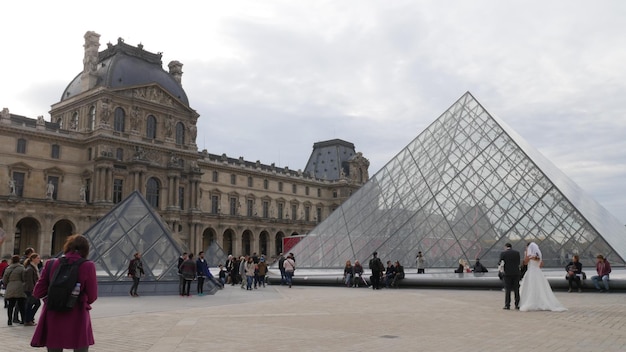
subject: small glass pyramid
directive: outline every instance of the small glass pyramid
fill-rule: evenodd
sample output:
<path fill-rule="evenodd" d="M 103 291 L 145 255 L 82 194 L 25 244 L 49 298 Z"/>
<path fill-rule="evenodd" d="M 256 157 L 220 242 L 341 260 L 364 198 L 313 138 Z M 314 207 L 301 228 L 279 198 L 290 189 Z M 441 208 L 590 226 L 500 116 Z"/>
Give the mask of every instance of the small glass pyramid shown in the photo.
<path fill-rule="evenodd" d="M 135 252 L 141 253 L 145 276 L 142 280 L 151 281 L 178 280 L 177 260 L 181 253 L 186 251 L 174 238 L 159 216 L 137 190 L 130 195 L 90 228 L 83 234 L 90 242 L 90 254 L 88 259 L 95 263 L 98 281 L 121 281 L 126 279 L 128 266 Z"/>
<path fill-rule="evenodd" d="M 528 241 L 536 241 L 542 250 L 546 267 L 564 267 L 577 253 L 586 267 L 594 267 L 596 254 L 603 254 L 614 265 L 623 265 L 626 257 L 626 227 L 584 192 L 548 160 L 500 120 L 491 116 L 468 91 L 455 103 L 402 150 L 361 188 L 305 237 L 292 249 L 299 268 L 342 268 L 347 260 L 367 262 L 375 250 L 384 261 L 399 261 L 404 267 L 415 267 L 417 252 L 422 250 L 429 268 L 456 268 L 460 258 L 472 262 L 479 257 L 484 265 L 495 267 L 505 243 L 509 242 L 522 253 Z"/>

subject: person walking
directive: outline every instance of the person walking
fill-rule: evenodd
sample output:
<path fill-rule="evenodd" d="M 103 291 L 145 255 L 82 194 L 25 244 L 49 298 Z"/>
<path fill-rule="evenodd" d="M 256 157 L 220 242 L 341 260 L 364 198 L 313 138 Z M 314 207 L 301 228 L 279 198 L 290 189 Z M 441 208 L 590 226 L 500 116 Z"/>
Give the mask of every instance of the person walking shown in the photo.
<path fill-rule="evenodd" d="M 293 258 L 291 252 L 287 257 L 284 262 L 285 275 L 286 279 L 286 283 L 289 287 L 290 289 L 292 286 L 292 280 L 296 267 L 295 262 Z"/>
<path fill-rule="evenodd" d="M 38 266 L 41 261 L 40 257 L 37 253 L 33 253 L 24 263 L 25 268 L 23 276 L 24 276 L 24 290 L 26 297 L 25 303 L 24 326 L 32 326 L 36 325 L 34 318 L 36 313 L 41 305 L 40 300 L 32 295 L 35 286 L 40 276 Z"/>
<path fill-rule="evenodd" d="M 2 279 L 6 289 L 5 294 L 5 298 L 8 302 L 7 314 L 8 318 L 8 324 L 10 327 L 14 323 L 24 324 L 24 304 L 26 296 L 24 290 L 24 281 L 23 274 L 25 270 L 24 266 L 20 262 L 20 256 L 14 255 L 11 259 L 11 264 L 6 268 Z M 15 310 L 18 310 L 19 315 L 16 319 L 17 314 L 13 315 Z M 18 320 L 20 315 L 23 320 Z"/>
<path fill-rule="evenodd" d="M 47 347 L 49 352 L 61 352 L 64 348 L 73 349 L 77 352 L 87 352 L 90 346 L 95 344 L 90 316 L 91 306 L 98 298 L 98 289 L 95 264 L 87 259 L 78 267 L 78 283 L 80 283 L 80 292 L 77 302 L 70 311 L 48 311 L 46 299 L 44 302 L 39 321 L 30 343 L 32 347 Z M 76 234 L 68 237 L 64 245 L 64 255 L 68 262 L 72 263 L 89 256 L 89 243 L 84 236 Z M 47 296 L 52 274 L 60 266 L 60 260 L 49 260 L 43 270 L 40 279 L 35 286 L 33 296 L 40 299 Z"/>
<path fill-rule="evenodd" d="M 509 311 L 511 303 L 511 290 L 514 294 L 514 299 L 515 309 L 519 309 L 520 299 L 519 283 L 520 279 L 520 263 L 521 261 L 519 252 L 513 249 L 510 243 L 505 243 L 505 250 L 500 255 L 500 261 L 504 261 L 504 272 L 505 294 L 505 306 L 502 308 Z"/>
<path fill-rule="evenodd" d="M 139 297 L 137 291 L 140 279 L 144 274 L 143 265 L 141 259 L 141 254 L 138 252 L 134 254 L 132 261 L 131 259 L 128 269 L 128 276 L 132 278 L 133 283 L 130 289 L 130 297 Z"/>
<path fill-rule="evenodd" d="M 380 279 L 382 274 L 384 270 L 384 266 L 381 261 L 377 256 L 378 255 L 377 251 L 372 253 L 373 258 L 369 262 L 369 267 L 372 273 L 372 279 L 371 277 L 372 285 L 372 289 L 376 290 L 380 289 Z"/>
<path fill-rule="evenodd" d="M 282 285 L 286 284 L 286 278 L 284 266 L 284 262 L 286 259 L 283 254 L 282 251 L 279 255 L 278 263 L 278 267 L 281 274 L 281 280 L 280 284 Z"/>

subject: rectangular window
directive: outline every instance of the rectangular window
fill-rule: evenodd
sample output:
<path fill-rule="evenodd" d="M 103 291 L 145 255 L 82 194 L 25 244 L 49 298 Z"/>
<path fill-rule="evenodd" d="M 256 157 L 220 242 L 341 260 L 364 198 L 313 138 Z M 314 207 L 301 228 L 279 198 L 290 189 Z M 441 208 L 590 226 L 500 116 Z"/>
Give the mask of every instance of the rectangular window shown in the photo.
<path fill-rule="evenodd" d="M 321 188 L 318 188 L 317 191 L 317 196 L 320 197 L 321 197 Z"/>
<path fill-rule="evenodd" d="M 305 209 L 304 220 L 308 222 L 309 220 L 310 222 L 310 208 L 309 206 L 305 206 Z"/>
<path fill-rule="evenodd" d="M 333 198 L 337 198 L 338 197 L 338 193 L 337 190 L 333 190 Z"/>
<path fill-rule="evenodd" d="M 123 191 L 123 180 L 121 179 L 114 179 L 113 192 L 113 203 L 117 204 L 121 202 L 122 201 Z"/>
<path fill-rule="evenodd" d="M 282 192 L 283 190 L 283 183 L 281 182 L 278 183 L 278 188 L 279 192 Z"/>
<path fill-rule="evenodd" d="M 87 152 L 88 156 L 88 160 L 92 160 L 92 148 L 88 148 Z"/>
<path fill-rule="evenodd" d="M 297 220 L 298 219 L 297 212 L 297 205 L 292 205 L 291 208 L 291 217 L 293 220 Z"/>
<path fill-rule="evenodd" d="M 218 182 L 219 177 L 217 176 L 219 176 L 217 171 L 213 171 L 212 177 L 212 181 L 214 182 Z"/>
<path fill-rule="evenodd" d="M 230 215 L 237 215 L 237 198 L 235 197 L 231 197 L 230 200 Z"/>
<path fill-rule="evenodd" d="M 320 208 L 319 206 L 316 210 L 316 220 L 317 222 L 321 222 L 322 210 L 321 206 Z"/>
<path fill-rule="evenodd" d="M 263 201 L 262 206 L 262 217 L 265 218 L 269 218 L 269 202 L 267 201 Z"/>
<path fill-rule="evenodd" d="M 214 214 L 218 214 L 219 212 L 219 197 L 215 195 L 211 196 L 211 212 Z"/>
<path fill-rule="evenodd" d="M 178 192 L 178 204 L 180 209 L 183 210 L 185 209 L 185 188 L 183 187 L 179 187 Z"/>
<path fill-rule="evenodd" d="M 57 198 L 58 193 L 59 177 L 55 176 L 48 176 L 47 180 L 46 193 L 46 198 L 56 200 Z"/>
<path fill-rule="evenodd" d="M 21 172 L 13 172 L 13 177 L 14 185 L 15 189 L 14 189 L 16 197 L 17 196 L 22 197 L 23 195 L 25 183 L 25 173 Z"/>
<path fill-rule="evenodd" d="M 55 159 L 59 159 L 60 157 L 60 146 L 56 144 L 53 144 L 51 147 L 51 158 Z"/>
<path fill-rule="evenodd" d="M 247 215 L 248 217 L 252 217 L 254 214 L 254 200 L 252 199 L 248 199 L 247 202 Z"/>
<path fill-rule="evenodd" d="M 305 195 L 307 195 L 308 197 L 309 193 L 310 195 L 309 188 L 307 185 L 305 188 Z"/>
<path fill-rule="evenodd" d="M 263 185 L 264 189 L 265 189 L 267 190 L 269 186 L 269 182 L 266 178 L 266 180 L 264 180 L 264 187 Z"/>
<path fill-rule="evenodd" d="M 277 218 L 279 219 L 283 219 L 283 213 L 284 205 L 283 203 L 279 203 L 278 206 L 278 213 Z"/>
<path fill-rule="evenodd" d="M 294 184 L 292 186 L 292 193 L 296 194 L 297 192 L 297 186 L 298 185 Z"/>
<path fill-rule="evenodd" d="M 16 150 L 17 148 L 17 153 L 25 154 L 26 152 L 26 140 L 22 138 L 19 138 L 17 141 L 17 145 Z"/>
<path fill-rule="evenodd" d="M 236 176 L 235 174 L 231 174 L 231 183 L 232 185 L 236 185 Z"/>
<path fill-rule="evenodd" d="M 253 187 L 253 179 L 252 177 L 248 177 L 248 187 Z"/>

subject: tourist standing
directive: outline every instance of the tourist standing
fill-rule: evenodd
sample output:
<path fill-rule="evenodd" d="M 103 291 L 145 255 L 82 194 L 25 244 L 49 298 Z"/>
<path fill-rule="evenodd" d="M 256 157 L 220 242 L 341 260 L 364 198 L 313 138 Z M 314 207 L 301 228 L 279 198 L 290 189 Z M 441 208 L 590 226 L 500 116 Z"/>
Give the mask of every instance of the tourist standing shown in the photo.
<path fill-rule="evenodd" d="M 416 258 L 417 274 L 424 274 L 425 272 L 425 258 L 421 251 L 419 251 L 417 256 Z"/>
<path fill-rule="evenodd" d="M 24 276 L 24 290 L 26 297 L 23 321 L 25 326 L 32 326 L 36 325 L 34 318 L 36 313 L 41 305 L 40 300 L 32 295 L 35 286 L 40 276 L 38 266 L 41 261 L 40 257 L 37 253 L 33 253 L 24 263 L 25 268 L 23 276 Z"/>
<path fill-rule="evenodd" d="M 49 351 L 62 351 L 64 348 L 82 352 L 88 351 L 90 345 L 94 345 L 94 339 L 90 315 L 91 306 L 96 300 L 98 296 L 98 289 L 95 266 L 93 262 L 86 260 L 79 266 L 78 275 L 78 281 L 81 285 L 77 303 L 70 311 L 52 311 L 47 309 L 47 304 L 45 300 L 39 321 L 31 341 L 31 347 L 47 347 Z M 68 262 L 72 263 L 89 256 L 89 243 L 85 237 L 77 234 L 68 237 L 64 245 L 64 255 Z M 51 274 L 60 266 L 60 260 L 49 260 L 43 270 L 41 276 L 34 289 L 33 294 L 37 299 L 47 296 Z"/>
<path fill-rule="evenodd" d="M 6 288 L 5 294 L 5 298 L 8 302 L 7 314 L 8 316 L 8 325 L 13 325 L 13 323 L 17 323 L 24 324 L 24 305 L 25 299 L 23 274 L 25 270 L 24 266 L 20 262 L 20 256 L 14 255 L 11 259 L 11 263 L 5 270 L 3 277 L 3 281 Z M 22 319 L 21 321 L 15 317 L 14 312 L 17 309 Z"/>
<path fill-rule="evenodd" d="M 133 282 L 130 291 L 130 297 L 139 297 L 137 291 L 140 279 L 144 274 L 143 265 L 141 259 L 141 254 L 138 252 L 134 254 L 132 261 L 131 259 L 128 269 L 128 276 L 132 278 Z"/>

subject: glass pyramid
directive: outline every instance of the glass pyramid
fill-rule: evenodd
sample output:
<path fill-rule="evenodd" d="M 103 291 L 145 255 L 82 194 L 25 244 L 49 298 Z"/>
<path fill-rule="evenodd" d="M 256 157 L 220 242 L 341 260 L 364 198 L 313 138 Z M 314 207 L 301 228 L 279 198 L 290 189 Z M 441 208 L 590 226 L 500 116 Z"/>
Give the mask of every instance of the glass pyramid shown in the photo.
<path fill-rule="evenodd" d="M 225 263 L 227 259 L 227 255 L 222 248 L 217 242 L 218 241 L 213 240 L 205 250 L 205 258 L 209 267 L 217 267 L 221 264 Z M 218 274 L 213 273 L 215 277 Z"/>
<path fill-rule="evenodd" d="M 127 271 L 128 265 L 135 252 L 141 252 L 145 278 L 142 276 L 142 281 L 178 280 L 177 258 L 186 250 L 173 237 L 159 216 L 150 206 L 142 195 L 137 190 L 130 195 L 90 228 L 83 235 L 90 241 L 90 252 L 89 259 L 95 262 L 98 281 L 118 281 L 127 280 Z"/>
<path fill-rule="evenodd" d="M 423 251 L 429 268 L 455 268 L 461 258 L 471 263 L 479 256 L 486 266 L 495 266 L 506 241 L 523 253 L 527 241 L 537 241 L 542 251 L 546 267 L 564 267 L 574 254 L 579 254 L 584 265 L 593 267 L 597 253 L 605 255 L 613 265 L 623 265 L 626 257 L 626 227 L 585 193 L 541 154 L 501 121 L 489 114 L 468 91 L 326 219 L 315 228 L 292 249 L 300 268 L 342 268 L 347 260 L 367 262 L 375 250 L 383 260 L 398 260 L 406 267 L 414 267 L 417 251 Z"/>

